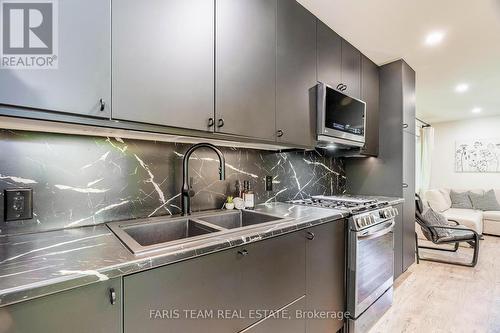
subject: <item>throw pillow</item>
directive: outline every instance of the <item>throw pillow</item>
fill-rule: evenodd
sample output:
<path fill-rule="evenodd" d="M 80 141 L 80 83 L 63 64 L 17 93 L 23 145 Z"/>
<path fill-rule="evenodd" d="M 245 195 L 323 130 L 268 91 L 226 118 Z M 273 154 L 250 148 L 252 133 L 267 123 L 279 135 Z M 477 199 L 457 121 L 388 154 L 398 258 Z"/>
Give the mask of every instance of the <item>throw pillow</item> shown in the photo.
<path fill-rule="evenodd" d="M 428 226 L 450 226 L 450 224 L 444 215 L 437 212 L 430 208 L 423 214 L 423 222 Z M 450 229 L 437 228 L 433 230 L 435 230 L 439 238 L 440 237 L 446 237 L 450 236 Z"/>
<path fill-rule="evenodd" d="M 486 192 L 485 191 L 484 195 L 478 194 L 472 193 L 474 192 L 469 192 L 469 196 L 473 205 L 474 209 L 485 211 L 500 211 L 500 205 L 497 200 L 494 190 L 490 190 Z"/>
<path fill-rule="evenodd" d="M 441 191 L 436 189 L 437 190 L 430 190 L 425 193 L 425 199 L 431 208 L 438 212 L 443 212 L 450 208 L 450 202 L 446 201 L 445 194 Z M 449 195 L 447 194 L 446 194 L 447 197 Z"/>
<path fill-rule="evenodd" d="M 473 209 L 473 206 L 468 192 L 456 192 L 452 189 L 450 192 L 451 203 L 452 201 L 451 208 L 469 209 Z"/>

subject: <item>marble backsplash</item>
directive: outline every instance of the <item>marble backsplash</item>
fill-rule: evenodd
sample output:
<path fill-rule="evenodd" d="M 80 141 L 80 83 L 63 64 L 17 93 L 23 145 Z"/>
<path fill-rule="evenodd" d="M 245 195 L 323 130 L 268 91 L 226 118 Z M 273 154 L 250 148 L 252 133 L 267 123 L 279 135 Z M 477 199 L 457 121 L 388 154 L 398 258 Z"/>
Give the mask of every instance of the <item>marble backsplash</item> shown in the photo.
<path fill-rule="evenodd" d="M 0 235 L 41 231 L 97 224 L 117 220 L 176 214 L 180 212 L 180 191 L 182 180 L 182 164 L 183 154 L 189 146 L 185 144 L 135 140 L 18 131 L 0 130 Z M 343 160 L 324 156 L 319 152 L 293 152 L 281 153 L 246 149 L 221 147 L 226 159 L 226 181 L 218 181 L 218 158 L 211 150 L 199 150 L 192 155 L 190 162 L 190 174 L 195 195 L 191 200 L 193 211 L 221 208 L 227 195 L 236 195 L 236 181 L 249 180 L 255 192 L 257 203 L 295 199 L 317 194 L 331 194 L 342 193 L 346 187 Z M 4 188 L 33 187 L 34 195 L 34 218 L 30 220 L 4 222 Z M 273 192 L 265 191 L 265 178 L 268 174 L 274 178 Z"/>

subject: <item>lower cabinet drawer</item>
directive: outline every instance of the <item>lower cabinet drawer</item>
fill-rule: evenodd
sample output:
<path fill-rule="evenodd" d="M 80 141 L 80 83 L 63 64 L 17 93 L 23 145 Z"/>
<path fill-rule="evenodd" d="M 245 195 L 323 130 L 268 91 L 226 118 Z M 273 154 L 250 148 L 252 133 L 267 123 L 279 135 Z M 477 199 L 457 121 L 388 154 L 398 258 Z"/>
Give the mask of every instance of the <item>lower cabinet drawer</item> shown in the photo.
<path fill-rule="evenodd" d="M 218 319 L 218 311 L 239 309 L 237 264 L 236 255 L 234 249 L 192 259 L 124 277 L 124 333 L 136 333 L 140 332 L 149 333 L 207 332 L 234 333 L 247 326 L 236 316 L 230 319 Z"/>
<path fill-rule="evenodd" d="M 269 240 L 253 243 L 241 248 L 249 254 L 240 258 L 241 286 L 240 292 L 243 312 L 247 313 L 253 310 L 277 310 L 305 295 L 305 234 L 301 231 L 280 236 Z M 256 322 L 250 318 L 247 322 L 248 326 Z"/>
<path fill-rule="evenodd" d="M 114 278 L 50 295 L 18 303 L 0 308 L 0 333 L 6 333 L 90 333 L 121 333 L 121 328 L 122 282 L 121 278 Z"/>
<path fill-rule="evenodd" d="M 274 313 L 262 321 L 248 328 L 241 332 L 242 333 L 305 333 L 305 321 L 304 317 L 305 303 L 305 295 L 285 307 L 278 312 Z"/>
<path fill-rule="evenodd" d="M 241 331 L 260 320 L 261 316 L 252 315 L 255 311 L 278 310 L 305 294 L 305 239 L 302 232 L 292 233 L 230 249 L 124 277 L 124 333 L 146 332 L 150 333 L 187 332 L 202 332 L 233 333 Z"/>

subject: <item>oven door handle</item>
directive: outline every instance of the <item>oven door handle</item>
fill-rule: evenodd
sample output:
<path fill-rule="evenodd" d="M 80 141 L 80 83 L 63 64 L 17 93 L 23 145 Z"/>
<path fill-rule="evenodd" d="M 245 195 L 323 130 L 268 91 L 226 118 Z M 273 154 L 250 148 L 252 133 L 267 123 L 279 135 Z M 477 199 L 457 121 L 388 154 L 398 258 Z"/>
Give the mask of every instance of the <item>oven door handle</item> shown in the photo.
<path fill-rule="evenodd" d="M 373 232 L 369 232 L 362 234 L 358 235 L 357 237 L 360 241 L 361 239 L 366 240 L 376 238 L 384 235 L 392 231 L 395 224 L 395 222 L 393 219 L 392 222 L 386 227 L 381 230 L 378 230 Z"/>

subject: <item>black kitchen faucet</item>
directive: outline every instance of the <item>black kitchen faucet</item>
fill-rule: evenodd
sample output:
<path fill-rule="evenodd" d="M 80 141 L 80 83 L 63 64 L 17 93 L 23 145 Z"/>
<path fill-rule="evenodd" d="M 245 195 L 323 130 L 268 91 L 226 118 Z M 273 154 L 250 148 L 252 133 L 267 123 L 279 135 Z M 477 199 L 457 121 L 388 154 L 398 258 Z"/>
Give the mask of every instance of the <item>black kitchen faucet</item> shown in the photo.
<path fill-rule="evenodd" d="M 225 159 L 223 153 L 215 146 L 211 144 L 207 143 L 200 143 L 190 147 L 184 155 L 183 162 L 183 185 L 181 191 L 181 205 L 182 215 L 191 215 L 190 202 L 190 198 L 194 195 L 188 183 L 189 179 L 188 171 L 189 163 L 189 159 L 193 152 L 200 148 L 209 148 L 213 150 L 218 156 L 220 165 L 219 166 L 220 181 L 225 179 Z"/>

